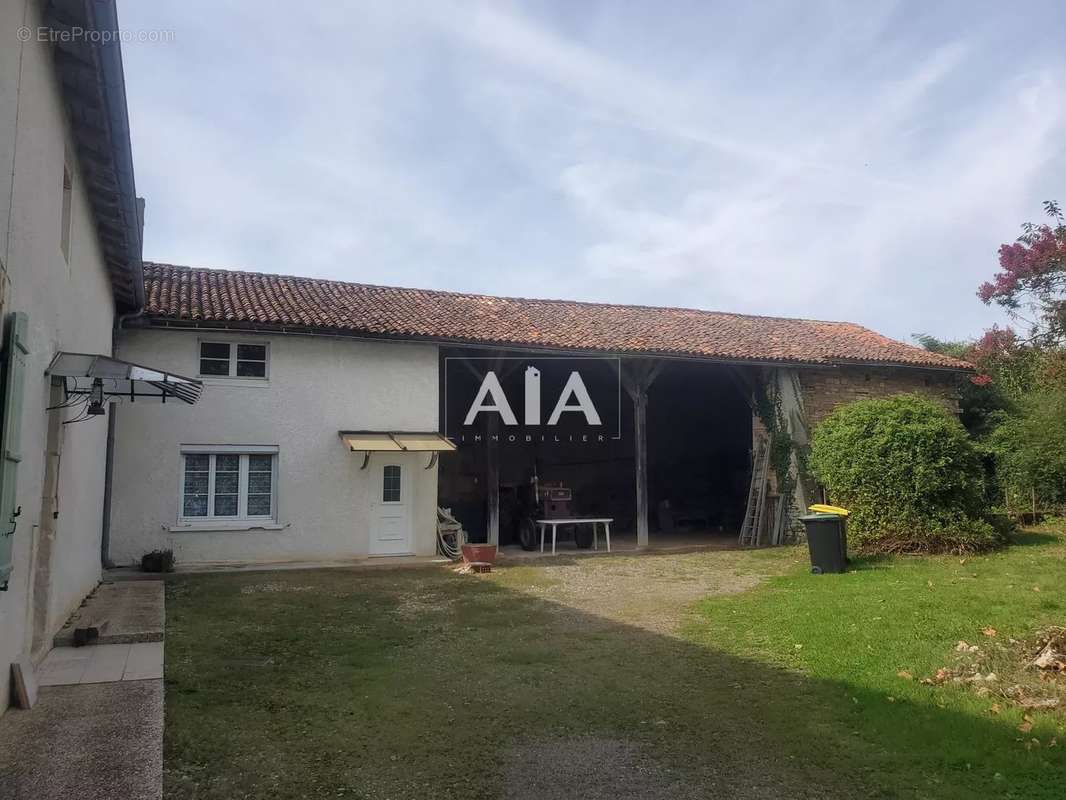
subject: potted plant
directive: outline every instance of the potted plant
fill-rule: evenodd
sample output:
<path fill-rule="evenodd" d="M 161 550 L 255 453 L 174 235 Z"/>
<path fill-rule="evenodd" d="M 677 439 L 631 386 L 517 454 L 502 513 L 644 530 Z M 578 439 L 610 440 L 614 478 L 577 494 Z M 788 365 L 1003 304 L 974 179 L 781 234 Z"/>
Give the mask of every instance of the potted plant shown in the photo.
<path fill-rule="evenodd" d="M 497 545 L 485 543 L 464 543 L 461 548 L 464 562 L 469 564 L 474 563 L 480 563 L 493 564 L 496 559 L 498 551 Z"/>
<path fill-rule="evenodd" d="M 172 550 L 167 549 L 165 550 L 157 550 L 144 554 L 141 559 L 141 570 L 145 572 L 162 573 L 174 572 L 174 555 Z"/>

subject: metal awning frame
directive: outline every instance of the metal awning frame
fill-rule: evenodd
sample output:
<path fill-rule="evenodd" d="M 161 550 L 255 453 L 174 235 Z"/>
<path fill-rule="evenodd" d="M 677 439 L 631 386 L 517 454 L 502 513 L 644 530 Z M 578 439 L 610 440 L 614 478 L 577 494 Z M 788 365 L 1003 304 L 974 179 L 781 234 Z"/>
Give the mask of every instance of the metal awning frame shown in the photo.
<path fill-rule="evenodd" d="M 203 382 L 184 376 L 102 355 L 60 351 L 53 358 L 46 371 L 47 375 L 62 380 L 64 395 L 64 404 L 69 403 L 72 397 L 92 395 L 95 381 L 100 380 L 102 384 L 101 394 L 105 398 L 123 398 L 135 403 L 138 398 L 145 400 L 156 400 L 165 404 L 169 397 L 192 406 L 198 401 L 202 393 Z M 80 360 L 85 362 L 84 366 L 73 367 L 69 362 Z M 148 392 L 147 387 L 156 390 Z"/>

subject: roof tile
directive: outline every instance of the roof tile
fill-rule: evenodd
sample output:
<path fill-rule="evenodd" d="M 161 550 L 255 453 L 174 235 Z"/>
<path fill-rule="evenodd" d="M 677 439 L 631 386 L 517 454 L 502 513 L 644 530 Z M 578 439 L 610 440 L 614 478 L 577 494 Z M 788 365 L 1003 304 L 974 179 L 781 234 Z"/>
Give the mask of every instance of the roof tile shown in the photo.
<path fill-rule="evenodd" d="M 255 327 L 292 326 L 329 332 L 591 351 L 658 354 L 728 360 L 830 364 L 851 362 L 971 370 L 967 363 L 890 339 L 853 323 L 753 316 L 691 309 L 603 304 L 561 300 L 510 298 L 351 283 L 290 276 L 180 266 L 145 262 L 146 318 L 159 320 L 228 323 Z"/>

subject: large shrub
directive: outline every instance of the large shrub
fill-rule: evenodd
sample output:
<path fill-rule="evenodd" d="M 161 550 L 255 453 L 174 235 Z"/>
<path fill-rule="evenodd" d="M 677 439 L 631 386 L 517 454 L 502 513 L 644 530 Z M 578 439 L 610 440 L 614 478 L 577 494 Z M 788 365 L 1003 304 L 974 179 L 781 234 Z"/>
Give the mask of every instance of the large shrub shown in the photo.
<path fill-rule="evenodd" d="M 1032 396 L 1022 403 L 1021 414 L 1008 419 L 994 431 L 991 442 L 997 465 L 997 473 L 1004 489 L 1025 495 L 1034 491 L 1042 504 L 1066 505 L 1066 389 Z"/>
<path fill-rule="evenodd" d="M 814 431 L 810 456 L 811 470 L 828 491 L 830 500 L 851 510 L 848 527 L 852 545 L 867 551 L 904 552 L 972 552 L 995 547 L 1002 539 L 984 519 L 983 472 L 978 453 L 960 422 L 938 402 L 918 395 L 901 395 L 889 398 L 858 401 L 836 409 Z"/>

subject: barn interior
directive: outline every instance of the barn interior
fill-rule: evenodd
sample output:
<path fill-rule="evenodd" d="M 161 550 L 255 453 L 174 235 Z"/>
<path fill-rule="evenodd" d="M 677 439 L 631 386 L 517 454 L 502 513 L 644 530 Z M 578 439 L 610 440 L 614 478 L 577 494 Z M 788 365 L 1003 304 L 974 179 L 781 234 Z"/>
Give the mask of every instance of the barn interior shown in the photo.
<path fill-rule="evenodd" d="M 523 521 L 544 514 L 538 501 L 548 488 L 569 490 L 569 500 L 558 509 L 566 516 L 611 518 L 615 540 L 635 539 L 638 526 L 635 410 L 626 361 L 553 357 L 515 351 L 487 356 L 484 350 L 450 349 L 442 353 L 442 430 L 459 448 L 439 465 L 438 505 L 451 509 L 473 542 L 494 542 L 504 547 L 519 546 Z M 645 422 L 648 545 L 655 546 L 670 542 L 722 544 L 735 542 L 743 518 L 751 472 L 752 415 L 741 376 L 730 366 L 698 361 L 654 361 L 654 378 L 647 387 Z M 530 364 L 536 364 L 544 384 L 543 414 L 546 418 L 568 373 L 578 368 L 602 416 L 601 425 L 592 430 L 581 413 L 563 413 L 554 427 L 522 425 L 523 375 Z M 472 425 L 463 426 L 463 417 L 489 369 L 498 376 L 505 395 L 513 401 L 516 424 L 508 425 L 502 414 L 482 410 Z M 570 531 L 568 547 L 589 545 L 576 528 Z M 493 491 L 494 481 L 498 486 L 495 517 Z"/>

